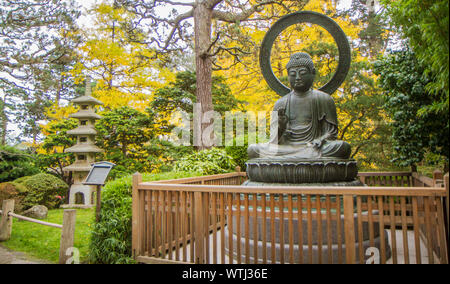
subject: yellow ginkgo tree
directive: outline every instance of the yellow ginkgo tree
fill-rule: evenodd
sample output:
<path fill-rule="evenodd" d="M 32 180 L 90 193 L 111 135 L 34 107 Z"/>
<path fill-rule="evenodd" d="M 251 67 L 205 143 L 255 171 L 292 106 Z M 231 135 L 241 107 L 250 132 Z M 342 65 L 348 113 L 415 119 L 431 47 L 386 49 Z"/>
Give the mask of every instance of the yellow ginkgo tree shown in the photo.
<path fill-rule="evenodd" d="M 110 1 L 105 0 L 93 7 L 89 12 L 93 19 L 91 27 L 82 30 L 85 41 L 78 51 L 80 60 L 73 72 L 78 81 L 83 81 L 86 75 L 90 75 L 97 83 L 93 91 L 93 96 L 104 103 L 105 109 L 112 109 L 124 106 L 131 107 L 143 112 L 150 101 L 153 92 L 174 78 L 171 71 L 163 67 L 165 58 L 161 58 L 144 44 L 145 38 L 137 26 L 134 26 L 133 22 L 135 15 L 127 11 Z"/>

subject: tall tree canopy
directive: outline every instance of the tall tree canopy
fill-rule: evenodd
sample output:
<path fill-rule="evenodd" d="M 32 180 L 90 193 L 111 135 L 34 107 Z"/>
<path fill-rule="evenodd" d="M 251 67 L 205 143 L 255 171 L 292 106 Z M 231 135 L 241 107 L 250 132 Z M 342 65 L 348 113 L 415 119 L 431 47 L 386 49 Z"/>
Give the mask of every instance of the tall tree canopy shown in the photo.
<path fill-rule="evenodd" d="M 428 112 L 421 116 L 418 116 L 420 109 L 432 105 L 434 101 L 433 95 L 427 90 L 426 86 L 436 78 L 431 74 L 425 72 L 426 65 L 415 57 L 415 54 L 409 50 L 405 50 L 390 54 L 376 63 L 376 71 L 380 76 L 379 83 L 385 91 L 385 108 L 392 120 L 393 131 L 392 134 L 396 156 L 394 160 L 402 166 L 412 166 L 414 170 L 417 164 L 424 160 L 424 154 L 428 151 L 444 156 L 446 159 L 446 169 L 448 172 L 449 144 L 449 114 L 439 114 L 432 112 Z"/>
<path fill-rule="evenodd" d="M 54 100 L 61 97 L 61 93 L 68 92 L 63 67 L 72 61 L 72 51 L 77 42 L 69 35 L 76 29 L 75 22 L 79 15 L 78 8 L 72 0 L 66 1 L 26 0 L 22 1 L 0 1 L 0 113 L 1 129 L 0 144 L 4 144 L 6 139 L 7 126 L 13 114 L 21 117 L 22 128 L 29 131 L 35 142 L 40 128 L 35 121 L 40 119 L 37 114 L 42 113 L 43 107 L 48 100 Z"/>
<path fill-rule="evenodd" d="M 91 75 L 97 82 L 93 95 L 104 103 L 104 108 L 111 109 L 127 106 L 133 107 L 143 112 L 151 97 L 152 92 L 173 79 L 173 75 L 168 69 L 163 67 L 163 60 L 157 60 L 155 53 L 151 48 L 141 42 L 145 34 L 138 28 L 133 28 L 132 23 L 137 20 L 137 16 L 133 13 L 127 11 L 115 1 L 104 0 L 97 4 L 89 11 L 93 18 L 93 23 L 89 28 L 82 31 L 85 42 L 78 50 L 80 60 L 73 72 L 78 81 L 83 81 L 86 74 Z"/>
<path fill-rule="evenodd" d="M 408 40 L 409 45 L 424 68 L 424 72 L 436 78 L 429 81 L 427 88 L 431 94 L 434 94 L 436 99 L 434 103 L 423 108 L 420 113 L 432 111 L 433 112 L 448 113 L 449 109 L 449 4 L 449 0 L 400 0 L 396 1 L 384 0 L 382 2 L 385 6 L 392 21 L 404 38 Z"/>

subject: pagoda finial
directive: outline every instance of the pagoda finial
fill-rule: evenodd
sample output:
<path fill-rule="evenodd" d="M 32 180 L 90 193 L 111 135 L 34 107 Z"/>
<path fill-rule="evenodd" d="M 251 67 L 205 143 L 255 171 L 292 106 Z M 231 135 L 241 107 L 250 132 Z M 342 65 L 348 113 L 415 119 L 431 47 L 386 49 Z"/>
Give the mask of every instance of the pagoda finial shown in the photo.
<path fill-rule="evenodd" d="M 91 90 L 91 78 L 92 77 L 88 76 L 86 78 L 86 83 L 85 96 L 91 96 L 92 91 Z"/>

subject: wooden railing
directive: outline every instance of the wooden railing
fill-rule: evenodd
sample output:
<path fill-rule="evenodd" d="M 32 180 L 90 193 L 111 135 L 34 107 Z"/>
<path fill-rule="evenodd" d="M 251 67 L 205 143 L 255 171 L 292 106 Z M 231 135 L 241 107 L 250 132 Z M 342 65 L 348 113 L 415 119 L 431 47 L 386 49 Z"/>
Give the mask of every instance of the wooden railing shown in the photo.
<path fill-rule="evenodd" d="M 246 173 L 231 174 L 149 183 L 143 183 L 139 174 L 133 176 L 133 230 L 132 243 L 133 255 L 139 262 L 154 263 L 309 263 L 447 263 L 448 259 L 443 203 L 442 198 L 446 197 L 446 189 L 438 187 L 405 187 L 405 183 L 392 187 L 241 187 Z M 404 176 L 398 173 L 390 176 Z"/>
<path fill-rule="evenodd" d="M 11 199 L 12 200 L 4 200 L 2 206 L 2 210 L 0 210 L 0 242 L 9 240 L 11 236 L 13 224 L 13 218 L 55 228 L 61 229 L 61 233 L 59 257 L 59 264 L 68 264 L 69 260 L 73 260 L 72 256 L 73 250 L 76 215 L 76 210 L 68 209 L 64 210 L 63 215 L 63 224 L 61 225 L 47 222 L 31 218 L 14 213 L 15 200 Z"/>
<path fill-rule="evenodd" d="M 369 186 L 383 186 L 408 187 L 412 186 L 413 181 L 412 172 L 364 172 L 358 174 L 359 179 L 365 184 Z"/>
<path fill-rule="evenodd" d="M 365 184 L 369 186 L 375 186 L 414 187 L 440 187 L 444 186 L 444 180 L 443 173 L 437 169 L 433 174 L 433 178 L 428 177 L 416 172 L 363 172 L 358 174 L 359 179 Z"/>

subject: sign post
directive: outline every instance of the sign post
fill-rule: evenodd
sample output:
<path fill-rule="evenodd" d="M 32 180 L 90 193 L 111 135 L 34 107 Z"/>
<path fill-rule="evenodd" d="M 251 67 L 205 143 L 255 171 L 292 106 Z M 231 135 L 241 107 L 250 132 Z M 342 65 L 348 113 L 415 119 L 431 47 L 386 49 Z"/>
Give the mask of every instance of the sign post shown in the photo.
<path fill-rule="evenodd" d="M 95 185 L 97 188 L 96 193 L 97 191 L 96 212 L 96 221 L 98 222 L 100 218 L 101 200 L 101 188 L 105 183 L 107 177 L 112 168 L 116 165 L 109 162 L 99 162 L 92 165 L 92 168 L 83 184 L 86 185 Z"/>

